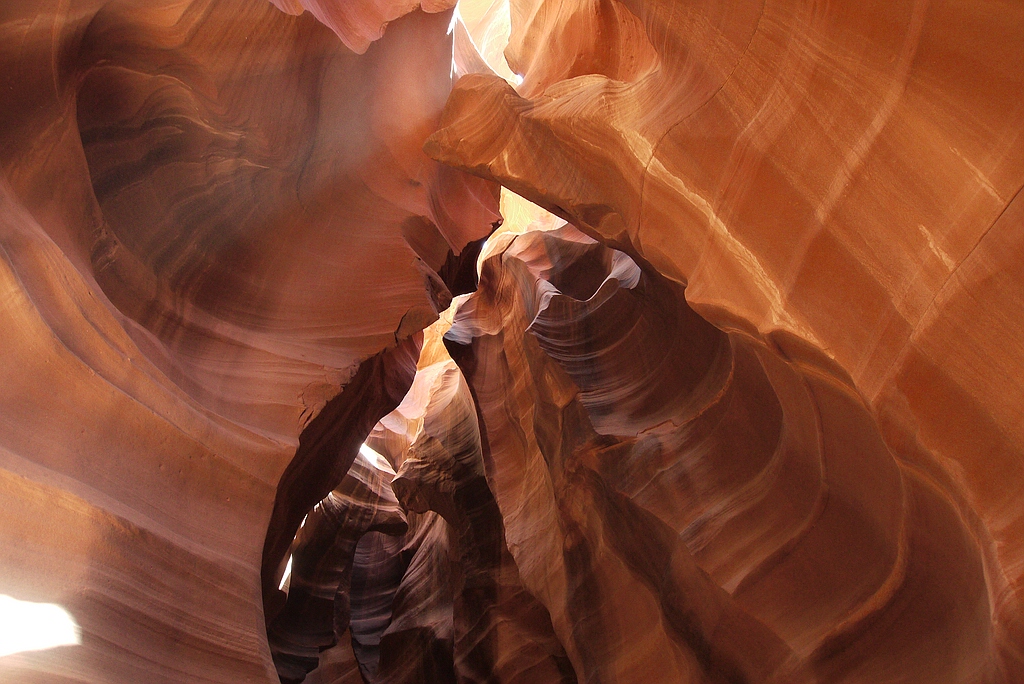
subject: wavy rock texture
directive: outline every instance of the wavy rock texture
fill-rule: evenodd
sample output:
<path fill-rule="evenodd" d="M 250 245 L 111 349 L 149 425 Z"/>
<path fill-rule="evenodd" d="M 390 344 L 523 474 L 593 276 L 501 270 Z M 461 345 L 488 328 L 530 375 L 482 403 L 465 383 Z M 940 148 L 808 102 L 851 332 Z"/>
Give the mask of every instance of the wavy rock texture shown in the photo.
<path fill-rule="evenodd" d="M 440 130 L 427 144 L 434 158 L 500 182 L 680 283 L 693 310 L 721 330 L 776 342 L 789 355 L 796 346 L 820 349 L 866 398 L 899 465 L 951 501 L 981 551 L 995 647 L 1009 680 L 1024 678 L 1024 511 L 1018 500 L 1024 479 L 1020 376 L 1024 366 L 1022 293 L 1024 113 L 1018 94 L 1024 85 L 1024 11 L 1010 4 L 900 2 L 877 7 L 851 2 L 816 4 L 771 0 L 761 3 L 642 1 L 526 0 L 513 2 L 509 65 L 529 71 L 517 92 L 497 78 L 475 74 L 458 81 Z M 582 25 L 613 25 L 616 30 L 575 32 L 576 49 L 546 38 Z M 957 667 L 950 676 L 969 682 L 972 670 Z M 615 65 L 601 57 L 617 52 Z"/>
<path fill-rule="evenodd" d="M 377 680 L 368 680 L 376 684 L 411 684 L 416 681 L 425 684 L 453 684 L 457 682 L 454 661 L 454 589 L 451 576 L 451 558 L 448 524 L 433 511 L 420 516 L 408 511 L 411 528 L 401 552 L 408 562 L 392 602 L 390 620 L 380 639 L 380 660 Z"/>
<path fill-rule="evenodd" d="M 1024 391 L 1024 135 L 1024 7 L 1015 2 L 624 0 L 461 0 L 347 0 L 28 0 L 0 6 L 0 531 L 0 594 L 62 605 L 81 626 L 82 644 L 0 658 L 0 681 L 43 683 L 308 681 L 312 684 L 508 682 L 664 682 L 1014 684 L 1024 680 Z M 364 442 L 389 462 L 357 457 Z"/>
<path fill-rule="evenodd" d="M 841 367 L 784 333 L 765 338 L 739 331 L 724 333 L 697 316 L 684 300 L 682 288 L 568 227 L 507 238 L 483 264 L 480 291 L 462 303 L 446 339 L 478 402 L 488 483 L 501 510 L 507 540 L 527 588 L 543 603 L 581 681 L 873 681 L 883 676 L 895 681 L 999 681 L 1004 672 L 985 575 L 984 552 L 949 493 L 890 451 L 872 414 Z"/>
<path fill-rule="evenodd" d="M 403 402 L 374 428 L 368 441 L 382 446 L 400 467 L 392 483 L 390 466 L 378 455 L 376 465 L 358 458 L 341 486 L 309 513 L 293 543 L 291 577 L 282 584 L 287 596 L 283 610 L 271 620 L 268 632 L 282 681 L 305 681 L 338 684 L 345 682 L 577 682 L 574 670 L 553 630 L 548 612 L 524 587 L 516 564 L 505 543 L 501 513 L 485 479 L 476 407 L 469 388 L 441 341 L 451 319 L 448 315 L 426 331 L 417 374 Z M 411 522 L 403 539 L 389 539 L 368 532 L 380 516 L 384 526 L 394 519 L 396 493 Z"/>
<path fill-rule="evenodd" d="M 282 682 L 298 682 L 319 665 L 319 652 L 337 643 L 336 622 L 341 632 L 349 628 L 351 612 L 349 592 L 357 548 L 363 536 L 372 531 L 399 536 L 407 531 L 408 524 L 391 487 L 394 471 L 382 457 L 363 448 L 350 468 L 341 485 L 313 508 L 305 518 L 295 539 L 290 556 L 287 597 L 284 607 L 268 624 L 268 635 L 277 670 Z"/>
<path fill-rule="evenodd" d="M 484 476 L 480 437 L 476 409 L 467 384 L 451 359 L 438 362 L 445 367 L 436 377 L 424 414 L 422 431 L 410 447 L 392 485 L 403 506 L 418 513 L 436 512 L 448 523 L 453 593 L 454 668 L 458 682 L 497 682 L 576 683 L 576 677 L 552 628 L 548 612 L 524 589 L 514 560 L 506 547 L 501 515 Z"/>
<path fill-rule="evenodd" d="M 383 36 L 388 23 L 420 8 L 426 12 L 434 13 L 453 8 L 456 0 L 372 0 L 357 3 L 340 0 L 270 0 L 276 7 L 289 14 L 299 15 L 308 10 L 316 18 L 334 31 L 344 44 L 359 55 L 365 53 L 370 44 Z"/>
<path fill-rule="evenodd" d="M 432 162 L 420 151 L 451 89 L 449 13 L 413 12 L 391 23 L 386 36 L 357 56 L 311 15 L 289 16 L 264 0 L 5 3 L 0 15 L 0 273 L 0 489 L 0 593 L 63 605 L 82 628 L 82 645 L 12 656 L 0 663 L 0 680 L 23 682 L 276 682 L 263 611 L 274 614 L 286 553 L 304 514 L 340 483 L 367 432 L 404 397 L 415 371 L 420 331 L 451 298 L 440 274 L 467 242 L 484 237 L 497 219 L 496 186 Z"/>
<path fill-rule="evenodd" d="M 409 532 L 400 537 L 376 532 L 366 533 L 356 546 L 351 566 L 351 578 L 345 595 L 336 595 L 332 637 L 339 643 L 319 653 L 319 665 L 305 679 L 306 684 L 361 684 L 365 682 L 455 683 L 453 624 L 454 599 L 450 577 L 452 562 L 449 555 L 447 524 L 434 513 L 419 515 L 409 512 Z M 347 614 L 339 609 L 348 606 Z"/>

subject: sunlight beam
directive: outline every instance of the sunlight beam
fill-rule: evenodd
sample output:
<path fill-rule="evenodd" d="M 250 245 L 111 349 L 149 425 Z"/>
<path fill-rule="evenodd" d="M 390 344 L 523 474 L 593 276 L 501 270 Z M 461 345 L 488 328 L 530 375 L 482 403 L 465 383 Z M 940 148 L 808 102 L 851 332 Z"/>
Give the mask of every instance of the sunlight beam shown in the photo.
<path fill-rule="evenodd" d="M 0 595 L 0 657 L 22 652 L 42 650 L 64 645 L 79 645 L 81 641 L 81 630 L 71 615 L 60 605 L 19 600 L 7 595 Z"/>

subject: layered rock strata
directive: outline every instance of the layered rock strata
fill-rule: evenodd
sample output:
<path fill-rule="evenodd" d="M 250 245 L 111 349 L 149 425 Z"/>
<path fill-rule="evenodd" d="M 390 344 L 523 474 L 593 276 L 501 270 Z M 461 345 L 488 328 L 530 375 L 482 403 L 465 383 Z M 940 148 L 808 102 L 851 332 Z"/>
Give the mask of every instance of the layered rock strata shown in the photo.
<path fill-rule="evenodd" d="M 780 333 L 767 338 L 713 327 L 689 309 L 680 287 L 566 226 L 556 231 L 508 237 L 483 264 L 480 290 L 462 303 L 445 338 L 478 403 L 488 484 L 501 510 L 506 539 L 527 587 L 547 608 L 557 634 L 581 681 L 869 681 L 880 673 L 895 680 L 942 682 L 998 681 L 1005 672 L 986 580 L 984 551 L 949 493 L 889 449 L 870 409 L 841 368 L 812 348 Z"/>
<path fill-rule="evenodd" d="M 0 658 L 0 680 L 39 683 L 307 681 L 311 684 L 505 682 L 758 682 L 1014 684 L 1024 680 L 1024 391 L 1024 230 L 1024 9 L 1013 3 L 614 0 L 463 0 L 457 13 L 451 0 L 29 0 L 0 7 L 0 534 L 0 593 L 62 606 L 80 626 L 81 644 Z M 498 182 L 570 222 L 566 227 L 507 193 L 498 216 Z M 389 469 L 396 470 L 409 529 L 402 535 Z M 357 461 L 364 441 L 389 462 Z"/>
<path fill-rule="evenodd" d="M 506 546 L 501 514 L 484 478 L 480 433 L 476 409 L 467 384 L 451 360 L 435 382 L 425 413 L 422 431 L 412 445 L 392 484 L 403 506 L 418 513 L 436 512 L 448 523 L 453 589 L 453 647 L 454 668 L 458 682 L 503 682 L 576 684 L 576 677 L 562 647 L 554 635 L 548 613 L 523 586 L 515 563 Z"/>
<path fill-rule="evenodd" d="M 435 158 L 506 185 L 684 287 L 691 309 L 720 330 L 773 341 L 784 349 L 816 349 L 847 375 L 877 417 L 884 441 L 906 472 L 913 472 L 953 504 L 980 549 L 996 647 L 1010 679 L 1024 677 L 1024 511 L 1017 501 L 1024 482 L 1021 421 L 1022 296 L 1024 113 L 1017 95 L 1024 86 L 1024 13 L 1019 6 L 905 1 L 878 7 L 851 2 L 812 4 L 775 0 L 759 3 L 556 0 L 513 0 L 508 65 L 526 77 L 517 90 L 497 77 L 474 73 L 458 81 L 441 128 L 426 148 Z"/>
<path fill-rule="evenodd" d="M 313 508 L 304 519 L 290 551 L 288 566 L 290 570 L 282 585 L 287 584 L 287 599 L 281 611 L 268 624 L 268 639 L 281 682 L 298 682 L 319 665 L 320 651 L 336 645 L 341 634 L 349 629 L 351 616 L 349 591 L 358 544 L 370 531 L 401 536 L 409 527 L 390 486 L 395 472 L 382 457 L 364 448 L 353 462 L 341 485 Z M 365 669 L 375 669 L 371 660 L 364 654 Z"/>
<path fill-rule="evenodd" d="M 272 612 L 289 545 L 305 512 L 340 483 L 367 432 L 403 398 L 414 375 L 419 332 L 451 298 L 440 274 L 467 242 L 484 237 L 497 219 L 496 187 L 429 160 L 421 151 L 451 87 L 449 13 L 397 12 L 386 36 L 357 56 L 312 15 L 287 16 L 265 0 L 125 2 L 77 1 L 6 3 L 0 13 L 0 301 L 0 489 L 0 593 L 65 607 L 81 629 L 81 645 L 11 656 L 0 663 L 0 679 L 22 682 L 265 682 L 277 679 L 266 637 L 264 607 Z"/>

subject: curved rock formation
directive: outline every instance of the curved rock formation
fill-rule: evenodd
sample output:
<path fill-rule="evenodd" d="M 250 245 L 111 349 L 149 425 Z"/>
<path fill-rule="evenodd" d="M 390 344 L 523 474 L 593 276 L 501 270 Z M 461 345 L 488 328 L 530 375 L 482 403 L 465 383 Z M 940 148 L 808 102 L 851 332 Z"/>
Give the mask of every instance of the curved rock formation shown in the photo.
<path fill-rule="evenodd" d="M 665 682 L 1011 684 L 1024 680 L 1024 389 L 1024 135 L 1024 8 L 1014 2 L 622 0 L 448 0 L 25 0 L 0 7 L 0 567 L 0 594 L 63 607 L 80 628 L 81 644 L 0 657 L 0 680 L 24 683 L 308 682 L 312 684 L 505 682 Z M 356 460 L 364 443 L 389 463 Z M 407 532 L 397 522 L 399 497 L 409 509 Z"/>
<path fill-rule="evenodd" d="M 870 411 L 840 368 L 819 353 L 779 334 L 768 339 L 713 328 L 686 305 L 682 289 L 568 228 L 514 237 L 483 264 L 480 291 L 463 303 L 445 340 L 474 390 L 489 451 L 485 458 L 489 483 L 502 511 L 507 539 L 527 587 L 544 603 L 581 679 L 614 675 L 629 681 L 644 676 L 653 652 L 666 654 L 658 681 L 869 681 L 872 672 L 907 681 L 991 681 L 1002 668 L 984 570 L 984 552 L 946 491 L 890 452 Z"/>
<path fill-rule="evenodd" d="M 358 54 L 365 53 L 370 44 L 383 36 L 388 23 L 405 15 L 418 8 L 434 13 L 453 8 L 456 0 L 378 0 L 362 3 L 351 3 L 340 0 L 269 0 L 285 13 L 299 15 L 307 10 L 336 34 L 344 44 Z"/>
<path fill-rule="evenodd" d="M 403 506 L 418 513 L 436 512 L 448 523 L 453 589 L 454 668 L 458 682 L 501 682 L 574 684 L 577 680 L 562 647 L 552 631 L 549 614 L 523 587 L 515 562 L 506 548 L 501 514 L 484 478 L 480 436 L 476 409 L 467 384 L 451 360 L 438 362 L 445 367 L 435 381 L 424 414 L 422 431 L 411 446 L 392 484 Z"/>
<path fill-rule="evenodd" d="M 840 366 L 877 415 L 885 442 L 901 462 L 952 502 L 981 549 L 997 645 L 1010 678 L 1024 676 L 1022 605 L 1024 514 L 1015 497 L 1024 481 L 1019 382 L 1024 353 L 1013 340 L 1021 338 L 1021 199 L 1024 171 L 1019 93 L 1024 81 L 1024 15 L 1018 7 L 907 2 L 871 9 L 856 3 L 719 3 L 542 1 L 513 3 L 513 17 L 533 17 L 510 42 L 522 63 L 543 63 L 545 77 L 527 78 L 518 93 L 498 78 L 472 74 L 459 82 L 446 110 L 444 127 L 427 144 L 435 158 L 500 182 L 684 285 L 692 309 L 721 329 L 774 340 L 790 355 L 815 347 Z M 658 63 L 650 72 L 623 74 L 594 59 L 578 64 L 556 43 L 525 39 L 566 29 L 570 21 L 602 22 L 625 8 L 614 49 L 639 57 L 653 46 Z M 605 35 L 583 32 L 594 48 L 573 53 L 597 55 Z"/>
<path fill-rule="evenodd" d="M 350 611 L 349 587 L 352 577 L 357 547 L 364 535 L 372 531 L 401 536 L 409 527 L 390 486 L 395 473 L 382 457 L 364 448 L 353 462 L 341 485 L 310 511 L 303 521 L 294 542 L 289 561 L 290 573 L 281 586 L 287 585 L 287 599 L 281 611 L 268 624 L 268 635 L 272 653 L 282 682 L 298 682 L 319 665 L 319 652 L 338 643 L 339 635 L 349 629 Z"/>
<path fill-rule="evenodd" d="M 380 640 L 380 664 L 376 684 L 410 684 L 417 681 L 426 684 L 454 684 L 458 683 L 454 662 L 454 589 L 450 571 L 451 558 L 447 523 L 433 511 L 420 516 L 409 511 L 411 529 L 401 553 L 410 559 L 392 602 L 390 621 Z"/>
<path fill-rule="evenodd" d="M 311 15 L 287 16 L 265 0 L 132 2 L 14 3 L 0 11 L 0 61 L 5 97 L 0 107 L 0 329 L 0 382 L 0 476 L 5 500 L 0 536 L 1 593 L 65 606 L 81 627 L 81 646 L 12 656 L 0 664 L 0 680 L 89 682 L 276 681 L 265 629 L 264 602 L 271 614 L 288 547 L 305 512 L 340 483 L 368 430 L 400 401 L 413 377 L 420 331 L 451 298 L 440 274 L 467 242 L 484 237 L 497 219 L 496 187 L 430 161 L 419 148 L 435 126 L 451 85 L 449 13 L 408 13 L 363 55 L 355 55 Z"/>

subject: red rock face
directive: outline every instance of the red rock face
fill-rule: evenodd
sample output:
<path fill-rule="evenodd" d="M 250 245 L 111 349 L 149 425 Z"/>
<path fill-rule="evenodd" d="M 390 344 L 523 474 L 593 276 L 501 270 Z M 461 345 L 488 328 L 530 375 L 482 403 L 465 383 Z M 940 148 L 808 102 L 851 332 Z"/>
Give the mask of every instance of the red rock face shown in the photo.
<path fill-rule="evenodd" d="M 2 682 L 753 682 L 1013 684 L 1024 680 L 1024 390 L 1024 136 L 1024 11 L 1016 3 L 682 2 L 675 0 L 497 0 L 493 2 L 394 0 L 79 0 L 48 4 L 31 0 L 0 9 L 0 595 L 61 605 L 80 626 L 80 644 L 0 657 Z M 540 219 L 497 193 L 500 184 L 569 222 Z"/>
<path fill-rule="evenodd" d="M 869 681 L 875 671 L 907 681 L 962 681 L 963 669 L 982 679 L 999 677 L 1000 654 L 994 643 L 982 552 L 953 502 L 888 448 L 868 407 L 840 368 L 817 351 L 780 336 L 763 340 L 741 331 L 722 333 L 686 306 L 681 289 L 569 229 L 521 236 L 483 265 L 480 291 L 462 305 L 446 338 L 477 397 L 486 436 L 488 481 L 503 513 L 506 537 L 520 567 L 530 567 L 523 583 L 543 601 L 581 679 L 606 676 L 638 681 L 658 652 L 665 681 Z M 603 262 L 605 277 L 580 290 L 581 278 L 564 279 L 582 265 L 599 273 Z"/>
<path fill-rule="evenodd" d="M 367 433 L 407 392 L 415 370 L 419 332 L 451 299 L 439 273 L 469 241 L 485 237 L 497 219 L 496 186 L 430 161 L 419 148 L 435 126 L 451 86 L 449 16 L 416 12 L 393 22 L 387 36 L 357 56 L 311 15 L 288 16 L 263 0 L 247 2 L 21 3 L 5 7 L 0 20 L 5 102 L 0 108 L 0 229 L 3 243 L 2 378 L 2 593 L 63 605 L 82 627 L 81 646 L 8 658 L 0 678 L 12 681 L 273 681 L 276 676 L 267 641 L 264 608 L 272 609 L 288 546 L 306 512 L 339 484 Z"/>
<path fill-rule="evenodd" d="M 993 341 L 1019 339 L 1021 293 L 1008 284 L 1020 281 L 1022 155 L 1020 90 L 1024 72 L 1024 17 L 1018 8 L 906 3 L 871 9 L 850 3 L 815 6 L 776 1 L 739 8 L 723 3 L 621 2 L 640 23 L 659 60 L 655 70 L 635 78 L 611 73 L 595 60 L 578 79 L 539 83 L 518 93 L 494 77 L 470 76 L 459 82 L 448 106 L 444 127 L 427 144 L 434 157 L 494 179 L 565 217 L 589 234 L 622 248 L 684 287 L 692 309 L 719 329 L 769 340 L 788 357 L 815 348 L 834 361 L 868 403 L 886 444 L 900 464 L 953 504 L 983 563 L 996 671 L 1012 679 L 1022 677 L 1021 594 L 1024 514 L 1016 500 L 1022 481 L 1019 382 L 1021 349 Z M 563 17 L 586 12 L 593 22 L 606 13 L 581 2 L 539 2 L 530 25 L 552 30 Z M 569 68 L 557 45 L 531 44 L 522 53 L 555 72 Z M 946 676 L 970 680 L 979 670 L 951 666 Z M 617 49 L 640 55 L 648 44 L 622 40 Z"/>

